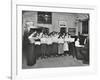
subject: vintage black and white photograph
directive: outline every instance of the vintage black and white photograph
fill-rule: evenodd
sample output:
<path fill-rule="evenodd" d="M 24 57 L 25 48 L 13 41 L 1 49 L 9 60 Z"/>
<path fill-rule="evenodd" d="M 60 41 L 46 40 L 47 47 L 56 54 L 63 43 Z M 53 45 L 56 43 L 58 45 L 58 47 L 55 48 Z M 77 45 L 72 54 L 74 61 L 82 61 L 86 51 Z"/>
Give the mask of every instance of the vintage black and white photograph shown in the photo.
<path fill-rule="evenodd" d="M 72 67 L 89 66 L 90 62 L 90 54 L 89 50 L 90 46 L 89 25 L 90 17 L 89 13 L 79 13 L 63 12 L 59 12 L 41 11 L 34 11 L 22 10 L 22 69 L 29 69 L 44 68 L 48 68 L 67 67 Z"/>

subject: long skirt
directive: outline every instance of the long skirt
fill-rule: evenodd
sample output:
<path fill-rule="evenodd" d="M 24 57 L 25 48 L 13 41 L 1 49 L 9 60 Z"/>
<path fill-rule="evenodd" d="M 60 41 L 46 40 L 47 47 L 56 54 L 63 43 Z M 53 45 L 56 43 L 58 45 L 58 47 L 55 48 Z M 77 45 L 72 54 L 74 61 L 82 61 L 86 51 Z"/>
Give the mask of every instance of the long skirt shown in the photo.
<path fill-rule="evenodd" d="M 54 49 L 53 49 L 53 44 L 50 45 L 50 50 L 49 51 L 50 51 L 50 56 L 54 55 Z M 50 51 L 51 50 L 51 51 Z"/>
<path fill-rule="evenodd" d="M 74 42 L 70 42 L 69 45 L 69 55 L 73 55 L 71 56 L 76 57 L 76 53 L 75 44 Z"/>
<path fill-rule="evenodd" d="M 41 44 L 41 51 L 42 57 L 45 57 L 46 55 L 47 44 Z"/>
<path fill-rule="evenodd" d="M 52 54 L 52 44 L 49 44 L 47 48 L 47 55 L 49 58 Z"/>
<path fill-rule="evenodd" d="M 46 49 L 45 56 L 48 57 L 49 53 L 48 49 L 49 47 L 48 43 L 47 45 L 46 43 Z"/>
<path fill-rule="evenodd" d="M 27 54 L 26 58 L 27 56 L 27 65 L 30 66 L 34 65 L 36 62 L 36 56 L 34 52 L 35 45 L 33 44 L 29 44 L 28 47 Z"/>
<path fill-rule="evenodd" d="M 35 48 L 35 52 L 37 60 L 41 55 L 41 45 L 37 45 L 36 43 Z"/>
<path fill-rule="evenodd" d="M 75 44 L 73 41 L 73 49 L 72 56 L 75 57 L 76 57 L 76 52 L 77 54 Z"/>
<path fill-rule="evenodd" d="M 46 45 L 46 55 L 48 58 L 49 54 L 49 45 Z"/>
<path fill-rule="evenodd" d="M 52 50 L 53 55 L 56 55 L 58 52 L 58 44 L 57 43 L 53 43 Z"/>
<path fill-rule="evenodd" d="M 73 43 L 71 42 L 69 42 L 69 55 L 72 55 L 73 53 Z"/>
<path fill-rule="evenodd" d="M 83 48 L 80 47 L 76 47 L 76 53 L 77 51 L 76 56 L 77 59 L 82 60 L 84 56 L 81 54 L 81 49 Z"/>
<path fill-rule="evenodd" d="M 58 54 L 63 54 L 64 52 L 63 48 L 63 44 L 61 43 L 59 43 L 58 46 Z"/>
<path fill-rule="evenodd" d="M 64 45 L 64 51 L 69 51 L 69 47 L 67 42 L 65 42 Z"/>

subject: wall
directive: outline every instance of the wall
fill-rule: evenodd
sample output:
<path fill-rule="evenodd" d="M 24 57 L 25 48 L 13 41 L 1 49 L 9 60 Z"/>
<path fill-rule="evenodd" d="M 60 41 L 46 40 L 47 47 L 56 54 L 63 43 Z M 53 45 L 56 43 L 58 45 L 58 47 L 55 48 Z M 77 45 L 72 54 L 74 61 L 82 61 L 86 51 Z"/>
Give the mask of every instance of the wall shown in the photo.
<path fill-rule="evenodd" d="M 77 22 L 76 23 L 76 19 L 77 17 L 81 19 L 85 19 L 87 16 L 83 14 L 77 14 L 71 13 L 67 13 L 53 12 L 52 15 L 52 24 L 38 24 L 37 21 L 37 12 L 33 11 L 27 11 L 23 13 L 23 30 L 25 26 L 25 22 L 29 21 L 33 21 L 34 22 L 34 26 L 37 27 L 45 27 L 49 28 L 49 30 L 50 32 L 55 31 L 59 32 L 60 31 L 59 22 L 60 21 L 66 21 L 67 22 L 66 29 L 67 27 L 66 32 L 68 32 L 68 28 L 76 28 L 76 34 L 78 34 L 79 30 L 81 33 L 81 23 Z"/>
<path fill-rule="evenodd" d="M 67 23 L 66 28 L 67 26 L 67 31 L 68 33 L 68 28 L 75 28 L 75 19 L 74 15 L 70 13 L 71 14 L 67 13 L 53 13 L 52 18 L 53 16 L 53 20 L 52 23 L 53 21 L 54 30 L 56 31 L 60 31 L 59 25 L 59 21 L 66 21 Z"/>
<path fill-rule="evenodd" d="M 26 11 L 28 12 L 23 12 L 22 19 L 23 17 L 23 24 L 22 22 L 23 27 L 25 27 L 25 23 L 28 21 L 30 21 L 34 22 L 34 26 L 37 26 L 37 12 L 33 11 Z"/>
<path fill-rule="evenodd" d="M 23 13 L 23 22 L 22 25 L 24 30 L 25 24 L 27 21 L 33 21 L 34 22 L 34 26 L 37 27 L 42 27 L 40 26 L 45 27 L 46 27 L 50 29 L 50 33 L 51 32 L 53 28 L 52 25 L 53 24 L 37 24 L 37 12 L 33 11 L 29 12 L 31 11 L 27 11 Z"/>

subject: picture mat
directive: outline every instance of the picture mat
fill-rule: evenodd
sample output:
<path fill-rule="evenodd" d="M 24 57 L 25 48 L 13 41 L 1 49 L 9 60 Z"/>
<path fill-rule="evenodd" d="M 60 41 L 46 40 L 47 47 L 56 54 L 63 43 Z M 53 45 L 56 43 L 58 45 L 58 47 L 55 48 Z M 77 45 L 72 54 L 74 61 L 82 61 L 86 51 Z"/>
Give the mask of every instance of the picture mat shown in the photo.
<path fill-rule="evenodd" d="M 13 52 L 12 58 L 13 62 L 12 60 L 13 67 L 12 65 L 13 70 L 12 68 L 13 72 L 12 74 L 13 76 L 11 77 L 16 78 L 35 78 L 48 77 L 59 76 L 74 75 L 80 75 L 80 73 L 82 74 L 86 74 L 95 72 L 96 60 L 95 42 L 95 35 L 93 35 L 95 32 L 95 19 L 96 21 L 95 16 L 95 10 L 84 9 L 80 10 L 82 9 L 75 9 L 63 8 L 59 8 L 53 7 L 55 8 L 49 7 L 37 7 L 33 5 L 34 6 L 30 6 L 24 5 L 25 6 L 19 5 L 17 5 L 16 8 L 13 9 L 16 9 L 12 11 L 14 11 L 13 14 L 17 16 L 12 16 L 13 21 L 12 26 L 13 26 L 12 31 L 13 35 L 12 33 L 13 42 L 12 43 L 14 47 L 13 48 L 12 54 Z M 67 67 L 57 68 L 53 68 L 37 69 L 32 69 L 22 70 L 22 10 L 37 11 L 45 11 L 58 12 L 62 12 L 77 13 L 89 13 L 90 15 L 90 27 L 89 31 L 90 39 L 90 66 L 85 66 L 81 67 L 77 66 L 78 67 Z M 17 42 L 17 46 L 16 44 L 15 42 Z"/>

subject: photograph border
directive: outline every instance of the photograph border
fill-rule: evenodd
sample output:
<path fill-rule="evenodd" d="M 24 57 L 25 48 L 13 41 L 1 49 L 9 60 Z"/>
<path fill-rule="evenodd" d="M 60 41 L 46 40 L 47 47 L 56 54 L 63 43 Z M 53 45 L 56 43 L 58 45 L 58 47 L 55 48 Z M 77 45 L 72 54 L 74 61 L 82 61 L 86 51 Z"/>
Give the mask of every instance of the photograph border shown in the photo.
<path fill-rule="evenodd" d="M 80 8 L 78 7 L 78 8 L 74 8 L 74 7 L 60 7 L 60 6 L 44 6 L 43 5 L 41 6 L 41 5 L 35 5 L 33 4 L 33 5 L 27 5 L 26 3 L 25 5 L 24 4 L 17 4 L 15 3 L 15 4 L 12 4 L 12 6 L 16 10 L 16 13 L 13 11 L 13 9 L 12 9 L 12 15 L 16 15 L 16 20 L 15 20 L 16 22 L 13 24 L 14 16 L 11 17 L 13 19 L 11 20 L 12 23 L 11 24 L 12 24 L 11 29 L 13 31 L 11 33 L 12 34 L 12 37 L 11 38 L 12 40 L 11 43 L 12 43 L 11 45 L 12 45 L 11 51 L 12 50 L 12 53 L 11 53 L 11 75 L 13 80 L 14 79 L 17 78 L 17 76 L 19 76 L 19 74 L 18 74 L 18 54 L 17 53 L 19 52 L 17 50 L 18 50 L 17 48 L 18 48 L 17 42 L 18 43 L 18 34 L 17 33 L 18 33 L 18 29 L 17 28 L 18 25 L 17 24 L 18 22 L 17 21 L 18 19 L 17 19 L 17 14 L 18 12 L 17 12 L 17 6 L 23 6 L 24 5 L 24 6 L 27 5 L 27 6 L 34 6 L 34 7 L 51 7 L 51 8 L 54 8 L 55 7 L 55 8 L 86 9 L 87 10 L 88 9 L 88 10 L 92 10 L 95 11 L 94 13 L 97 12 L 95 11 L 95 8 L 92 7 L 92 8 L 88 7 L 87 8 Z M 16 58 L 14 60 L 14 56 L 16 54 Z M 15 46 L 16 50 L 15 49 L 13 50 L 13 47 Z M 15 23 L 16 23 L 16 27 L 12 26 L 15 25 Z M 14 28 L 16 28 L 16 32 L 14 32 L 15 30 Z M 16 65 L 14 64 L 13 63 L 15 62 L 16 63 Z M 13 37 L 16 34 L 16 36 L 15 37 Z M 16 43 L 14 43 L 14 40 Z M 15 40 L 15 38 L 17 39 Z M 15 66 L 17 67 L 15 68 Z M 13 27 L 15 27 L 13 28 Z M 15 45 L 16 44 L 16 46 Z M 50 4 L 49 4 L 50 5 Z M 16 6 L 16 7 L 15 7 Z M 16 9 L 15 8 L 16 8 Z M 90 32 L 90 31 L 89 31 Z M 93 31 L 94 32 L 94 31 Z M 14 34 L 13 34 L 14 33 Z M 14 43 L 14 44 L 13 44 Z M 15 52 L 16 51 L 16 52 Z M 15 60 L 16 59 L 16 60 Z M 21 77 L 21 76 L 20 77 Z"/>

